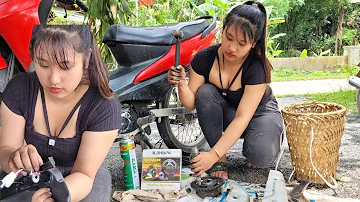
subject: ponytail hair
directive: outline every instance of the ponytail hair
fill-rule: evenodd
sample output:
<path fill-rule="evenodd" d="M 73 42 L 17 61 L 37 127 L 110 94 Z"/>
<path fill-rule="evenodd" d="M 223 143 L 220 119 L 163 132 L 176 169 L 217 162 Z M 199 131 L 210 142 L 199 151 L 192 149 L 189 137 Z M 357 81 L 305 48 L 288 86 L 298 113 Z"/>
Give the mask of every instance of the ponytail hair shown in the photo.
<path fill-rule="evenodd" d="M 84 62 L 83 61 L 84 67 L 83 66 L 84 74 L 80 84 L 86 84 L 95 87 L 104 98 L 109 99 L 114 95 L 109 86 L 108 69 L 103 61 L 99 50 L 96 45 L 93 35 L 88 26 L 84 25 L 36 25 L 33 30 L 33 34 L 30 43 L 30 56 L 34 62 L 35 54 L 40 54 L 40 50 L 45 49 L 50 58 L 51 61 L 59 66 L 68 68 L 67 65 L 59 62 L 66 60 L 66 55 L 65 53 L 67 49 L 71 49 L 75 51 L 83 54 Z"/>
<path fill-rule="evenodd" d="M 96 45 L 94 38 L 91 33 L 92 42 L 91 46 L 92 48 L 88 51 L 90 55 L 88 66 L 87 71 L 86 69 L 87 76 L 85 76 L 85 79 L 88 79 L 90 84 L 96 87 L 104 98 L 110 98 L 114 95 L 112 91 L 109 86 L 109 79 L 108 74 L 109 72 L 107 67 L 103 60 L 102 60 L 100 51 Z"/>
<path fill-rule="evenodd" d="M 249 38 L 251 44 L 255 44 L 254 48 L 252 49 L 263 61 L 266 80 L 266 84 L 271 82 L 271 74 L 272 66 L 270 62 L 266 56 L 266 37 L 267 31 L 266 27 L 267 23 L 267 15 L 265 7 L 259 2 L 248 1 L 244 3 L 233 8 L 229 13 L 224 20 L 223 26 L 223 30 L 233 25 L 235 26 L 235 30 L 241 29 L 244 35 L 245 42 Z"/>

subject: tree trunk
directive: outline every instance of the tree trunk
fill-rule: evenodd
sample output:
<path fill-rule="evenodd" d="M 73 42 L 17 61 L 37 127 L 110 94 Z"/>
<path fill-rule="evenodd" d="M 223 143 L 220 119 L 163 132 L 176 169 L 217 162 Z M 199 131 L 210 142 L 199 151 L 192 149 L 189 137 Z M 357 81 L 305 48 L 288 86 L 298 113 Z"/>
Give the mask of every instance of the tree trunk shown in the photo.
<path fill-rule="evenodd" d="M 342 26 L 344 19 L 344 7 L 343 5 L 339 5 L 338 16 L 339 16 L 338 18 L 338 22 L 336 34 L 335 43 L 335 55 L 339 54 L 338 53 L 339 46 L 338 42 L 339 38 L 342 34 Z"/>

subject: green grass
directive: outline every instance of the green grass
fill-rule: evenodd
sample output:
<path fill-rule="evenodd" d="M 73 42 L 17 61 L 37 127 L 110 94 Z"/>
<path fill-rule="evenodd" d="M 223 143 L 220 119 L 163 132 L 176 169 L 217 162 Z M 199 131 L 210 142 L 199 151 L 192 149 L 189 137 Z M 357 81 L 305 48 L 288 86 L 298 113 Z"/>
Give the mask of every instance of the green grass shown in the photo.
<path fill-rule="evenodd" d="M 342 90 L 338 92 L 326 93 L 316 93 L 318 94 L 305 95 L 305 101 L 308 102 L 316 101 L 327 102 L 331 102 L 335 103 L 340 104 L 346 107 L 349 112 L 354 113 L 358 113 L 358 110 L 356 104 L 356 90 Z"/>
<path fill-rule="evenodd" d="M 340 67 L 334 71 L 329 71 L 328 69 L 320 70 L 297 70 L 286 68 L 279 68 L 273 69 L 271 73 L 272 75 L 272 82 L 288 81 L 301 80 L 310 80 L 331 79 L 335 79 L 348 78 L 348 77 L 356 75 L 360 69 L 359 67 L 353 66 L 345 65 L 341 67 Z"/>

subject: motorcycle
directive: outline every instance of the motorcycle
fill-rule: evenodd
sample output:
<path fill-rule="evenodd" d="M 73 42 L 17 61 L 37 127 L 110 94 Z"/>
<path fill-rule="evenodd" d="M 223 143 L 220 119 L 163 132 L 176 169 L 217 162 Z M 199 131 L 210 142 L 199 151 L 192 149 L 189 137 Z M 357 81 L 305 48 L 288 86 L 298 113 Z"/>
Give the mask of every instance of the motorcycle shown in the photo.
<path fill-rule="evenodd" d="M 202 148 L 206 142 L 197 121 L 196 110 L 191 111 L 187 110 L 182 106 L 177 93 L 177 88 L 167 83 L 167 70 L 174 65 L 174 61 L 184 66 L 189 71 L 189 63 L 197 52 L 213 44 L 218 29 L 216 25 L 216 18 L 212 16 L 204 16 L 189 22 L 185 22 L 157 27 L 136 27 L 120 25 L 112 25 L 106 32 L 102 41 L 109 47 L 117 63 L 117 68 L 109 73 L 109 85 L 121 102 L 122 108 L 122 127 L 116 141 L 126 137 L 137 137 L 137 143 L 150 148 L 154 147 L 149 136 L 151 132 L 149 123 L 155 121 L 162 140 L 168 148 L 178 148 L 189 154 L 192 147 Z M 28 46 L 31 36 L 33 26 L 37 24 L 45 24 L 50 11 L 55 0 L 29 0 L 25 2 L 21 0 L 5 0 L 0 2 L 0 54 L 0 93 L 4 89 L 7 82 L 17 73 L 31 71 L 32 67 Z M 65 6 L 76 4 L 84 11 L 88 11 L 88 7 L 80 0 L 57 0 Z M 13 29 L 14 23 L 19 28 Z"/>
<path fill-rule="evenodd" d="M 359 113 L 360 111 L 360 70 L 356 76 L 351 76 L 349 79 L 349 84 L 355 87 L 356 89 L 357 87 L 356 99 L 356 103 L 358 110 Z M 360 65 L 360 64 L 358 65 L 359 67 Z"/>

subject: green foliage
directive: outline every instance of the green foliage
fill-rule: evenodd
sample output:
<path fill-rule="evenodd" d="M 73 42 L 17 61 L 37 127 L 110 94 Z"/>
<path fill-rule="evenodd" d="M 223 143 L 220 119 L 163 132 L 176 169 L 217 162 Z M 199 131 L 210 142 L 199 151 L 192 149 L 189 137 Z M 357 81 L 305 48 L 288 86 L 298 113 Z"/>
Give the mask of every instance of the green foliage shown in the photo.
<path fill-rule="evenodd" d="M 275 39 L 277 39 L 286 35 L 285 33 L 279 33 L 281 34 L 277 34 L 271 37 L 267 40 L 268 53 L 268 57 L 271 58 L 273 58 L 279 56 L 283 51 L 278 49 L 278 48 L 280 44 L 278 43 L 277 42 L 275 46 Z"/>
<path fill-rule="evenodd" d="M 331 49 L 328 49 L 328 50 L 320 52 L 321 53 L 317 54 L 314 52 L 313 53 L 315 57 L 321 56 L 319 57 L 324 56 L 331 56 Z"/>
<path fill-rule="evenodd" d="M 223 22 L 223 20 L 232 7 L 238 5 L 242 3 L 242 2 L 233 1 L 223 0 L 205 0 L 205 3 L 198 6 L 197 7 L 198 10 L 200 15 L 213 15 L 218 16 L 220 22 Z"/>
<path fill-rule="evenodd" d="M 47 24 L 59 25 L 74 24 L 83 24 L 83 23 L 71 21 L 70 22 L 69 17 L 75 13 L 77 12 L 75 11 L 67 10 L 67 18 L 63 18 L 65 17 L 61 15 L 57 15 L 53 10 L 51 10 L 47 21 Z"/>
<path fill-rule="evenodd" d="M 270 18 L 284 18 L 290 8 L 290 2 L 287 0 L 265 0 L 262 4 L 266 7 L 268 16 Z"/>
<path fill-rule="evenodd" d="M 137 20 L 139 22 L 138 26 L 155 26 L 159 25 L 175 23 L 181 21 L 187 21 L 195 19 L 198 14 L 195 5 L 193 5 L 192 1 L 188 0 L 181 0 L 177 1 L 172 1 L 156 3 L 150 6 L 139 6 L 138 20 L 135 15 L 130 18 L 130 24 L 135 26 Z"/>
<path fill-rule="evenodd" d="M 47 24 L 60 25 L 70 24 L 74 24 L 73 22 L 68 20 L 68 19 L 61 16 L 55 16 L 53 20 L 47 23 Z"/>
<path fill-rule="evenodd" d="M 334 53 L 335 51 L 335 36 L 327 36 L 322 40 L 312 40 L 312 43 L 309 49 L 313 54 L 313 56 L 324 55 L 324 50 L 330 50 L 330 53 Z"/>
<path fill-rule="evenodd" d="M 340 36 L 340 39 L 342 43 L 342 45 L 351 46 L 349 45 L 354 45 L 353 42 L 354 42 L 354 38 L 355 38 L 357 34 L 357 30 L 355 29 L 350 29 L 346 28 L 343 30 L 343 34 L 344 35 Z"/>
<path fill-rule="evenodd" d="M 352 4 L 352 6 L 348 8 L 348 13 L 349 14 L 345 15 L 345 20 L 344 24 L 349 28 L 354 29 L 356 30 L 356 34 L 354 37 L 353 45 L 357 45 L 359 44 L 360 34 L 360 4 L 358 3 L 356 4 Z"/>
<path fill-rule="evenodd" d="M 280 49 L 293 49 L 300 50 L 307 49 L 314 53 L 319 54 L 325 50 L 331 49 L 331 52 L 334 52 L 335 36 L 337 28 L 339 5 L 345 5 L 345 14 L 347 14 L 349 5 L 347 0 L 332 0 L 324 1 L 302 0 L 288 0 L 289 2 L 290 8 L 285 18 L 286 22 L 277 26 L 276 31 L 278 33 L 284 32 L 288 35 L 280 39 Z"/>
<path fill-rule="evenodd" d="M 280 33 L 273 36 L 269 37 L 270 36 L 272 32 L 270 31 L 268 31 L 267 36 L 267 55 L 270 59 L 271 58 L 277 57 L 284 51 L 279 49 L 280 43 L 276 40 L 284 36 L 286 36 L 286 33 Z M 286 21 L 282 18 L 270 18 L 267 23 L 267 28 L 270 28 L 277 25 L 285 22 Z"/>
<path fill-rule="evenodd" d="M 112 63 L 113 59 L 109 49 L 106 45 L 101 42 L 106 31 L 111 25 L 116 24 L 128 24 L 128 18 L 132 15 L 131 8 L 130 8 L 127 0 L 95 0 L 97 1 L 86 0 L 86 4 L 87 4 L 89 8 L 89 12 L 85 14 L 85 18 L 89 16 L 89 25 L 93 29 L 94 36 L 101 51 L 104 59 L 106 63 Z"/>

